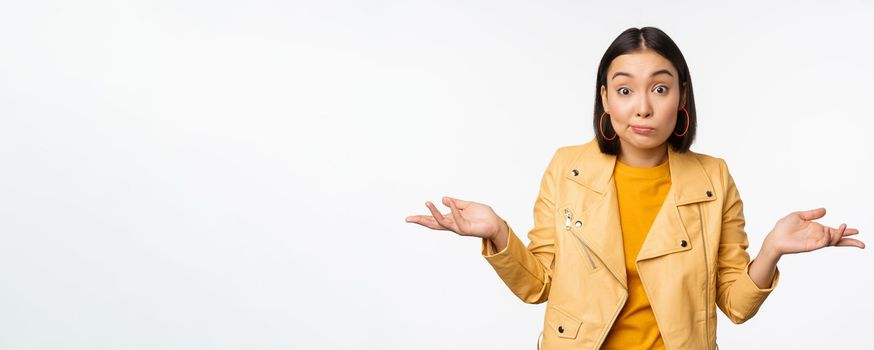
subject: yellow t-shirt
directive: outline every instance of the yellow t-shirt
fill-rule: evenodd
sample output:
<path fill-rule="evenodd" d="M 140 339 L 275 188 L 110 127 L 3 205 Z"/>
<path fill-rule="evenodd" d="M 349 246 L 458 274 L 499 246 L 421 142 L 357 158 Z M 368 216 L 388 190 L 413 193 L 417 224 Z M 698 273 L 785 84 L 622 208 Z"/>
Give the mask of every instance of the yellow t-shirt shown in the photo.
<path fill-rule="evenodd" d="M 637 256 L 654 220 L 662 205 L 671 185 L 671 180 L 668 160 L 656 167 L 644 168 L 632 167 L 617 160 L 614 172 L 614 180 L 617 191 L 625 259 L 629 297 L 613 325 L 603 344 L 602 349 L 642 350 L 647 349 L 665 349 L 651 306 L 640 279 L 635 262 Z"/>

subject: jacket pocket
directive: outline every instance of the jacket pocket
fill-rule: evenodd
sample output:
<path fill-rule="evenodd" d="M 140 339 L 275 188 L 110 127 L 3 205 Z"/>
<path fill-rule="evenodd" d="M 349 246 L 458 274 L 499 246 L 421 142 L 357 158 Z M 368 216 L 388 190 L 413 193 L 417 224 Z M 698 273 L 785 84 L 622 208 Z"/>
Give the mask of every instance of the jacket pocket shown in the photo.
<path fill-rule="evenodd" d="M 581 321 L 567 312 L 555 306 L 550 306 L 547 311 L 547 318 L 546 320 L 547 324 L 551 329 L 554 334 L 561 338 L 575 339 L 578 335 L 581 325 Z"/>

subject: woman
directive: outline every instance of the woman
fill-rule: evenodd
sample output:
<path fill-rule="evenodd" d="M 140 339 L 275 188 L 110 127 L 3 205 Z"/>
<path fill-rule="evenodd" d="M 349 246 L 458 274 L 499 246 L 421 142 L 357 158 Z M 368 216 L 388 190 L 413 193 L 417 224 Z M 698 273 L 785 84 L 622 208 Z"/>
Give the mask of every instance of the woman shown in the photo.
<path fill-rule="evenodd" d="M 442 215 L 431 202 L 425 203 L 432 215 L 409 216 L 406 221 L 433 229 L 482 238 L 482 254 L 513 293 L 528 304 L 548 301 L 539 345 L 547 349 L 716 349 L 716 306 L 735 324 L 752 318 L 780 279 L 776 264 L 782 255 L 812 251 L 828 246 L 865 246 L 860 240 L 845 237 L 860 232 L 843 224 L 836 229 L 811 221 L 825 216 L 825 208 L 791 213 L 779 220 L 765 239 L 757 257 L 750 261 L 741 197 L 723 159 L 689 151 L 696 132 L 696 114 L 690 74 L 683 55 L 673 41 L 658 28 L 626 29 L 606 50 L 597 72 L 594 121 L 595 138 L 584 144 L 558 148 L 545 172 L 534 208 L 535 227 L 527 234 L 531 244 L 525 247 L 511 228 L 488 205 L 446 197 L 441 200 L 451 211 Z"/>

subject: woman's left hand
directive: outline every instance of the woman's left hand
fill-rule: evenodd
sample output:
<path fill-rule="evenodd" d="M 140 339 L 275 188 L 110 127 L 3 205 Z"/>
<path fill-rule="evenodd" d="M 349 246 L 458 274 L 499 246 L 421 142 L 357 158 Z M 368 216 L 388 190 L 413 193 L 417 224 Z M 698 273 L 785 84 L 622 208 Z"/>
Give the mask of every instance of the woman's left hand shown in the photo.
<path fill-rule="evenodd" d="M 778 255 L 799 253 L 813 251 L 828 246 L 853 246 L 864 249 L 866 245 L 860 241 L 846 236 L 858 234 L 858 230 L 854 228 L 847 228 L 847 224 L 842 224 L 837 228 L 832 228 L 813 221 L 823 217 L 826 212 L 825 208 L 819 208 L 814 210 L 794 212 L 779 220 L 773 229 L 766 238 L 767 245 Z"/>

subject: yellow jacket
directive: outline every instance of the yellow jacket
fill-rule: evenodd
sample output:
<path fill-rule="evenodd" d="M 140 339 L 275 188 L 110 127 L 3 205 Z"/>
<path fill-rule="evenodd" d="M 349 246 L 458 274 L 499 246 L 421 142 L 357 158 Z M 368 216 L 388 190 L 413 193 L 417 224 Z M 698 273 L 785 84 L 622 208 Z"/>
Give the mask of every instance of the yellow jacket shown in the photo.
<path fill-rule="evenodd" d="M 539 194 L 534 206 L 534 228 L 527 233 L 530 244 L 526 247 L 511 228 L 506 249 L 496 253 L 488 240 L 482 239 L 482 254 L 513 293 L 526 303 L 547 303 L 540 345 L 545 349 L 599 349 L 628 296 L 624 254 L 613 175 L 616 156 L 601 153 L 594 139 L 584 144 L 562 147 L 556 151 L 542 178 Z M 668 146 L 672 186 L 642 246 L 636 261 L 641 278 L 667 349 L 716 349 L 716 305 L 734 323 L 739 324 L 753 317 L 779 280 L 779 268 L 768 289 L 759 289 L 748 274 L 750 259 L 741 198 L 724 160 L 695 152 L 678 153 Z"/>

